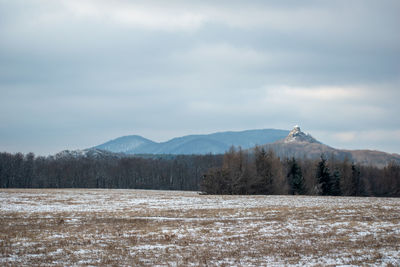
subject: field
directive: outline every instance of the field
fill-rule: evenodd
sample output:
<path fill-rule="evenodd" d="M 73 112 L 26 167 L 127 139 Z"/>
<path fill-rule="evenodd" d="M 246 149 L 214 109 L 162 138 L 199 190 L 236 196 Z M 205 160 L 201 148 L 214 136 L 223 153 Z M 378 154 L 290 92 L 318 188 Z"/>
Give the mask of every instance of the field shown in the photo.
<path fill-rule="evenodd" d="M 400 266 L 400 199 L 388 198 L 366 198 L 299 196 L 205 196 L 194 192 L 127 190 L 63 190 L 9 189 L 0 191 L 0 266 L 41 265 L 61 265 L 170 266 L 314 266 L 361 265 Z"/>

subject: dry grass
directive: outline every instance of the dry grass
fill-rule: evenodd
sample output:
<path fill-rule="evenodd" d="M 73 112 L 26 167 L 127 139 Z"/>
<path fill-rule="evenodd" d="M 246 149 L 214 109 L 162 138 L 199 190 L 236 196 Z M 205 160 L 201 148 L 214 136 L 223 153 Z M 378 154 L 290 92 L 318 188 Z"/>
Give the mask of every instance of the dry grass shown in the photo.
<path fill-rule="evenodd" d="M 368 266 L 373 265 L 400 266 L 400 199 L 284 196 L 205 196 L 192 192 L 147 191 L 135 190 L 0 190 L 0 265 L 100 265 L 130 266 L 134 265 L 155 266 L 257 266 L 302 265 L 323 266 L 348 265 Z"/>

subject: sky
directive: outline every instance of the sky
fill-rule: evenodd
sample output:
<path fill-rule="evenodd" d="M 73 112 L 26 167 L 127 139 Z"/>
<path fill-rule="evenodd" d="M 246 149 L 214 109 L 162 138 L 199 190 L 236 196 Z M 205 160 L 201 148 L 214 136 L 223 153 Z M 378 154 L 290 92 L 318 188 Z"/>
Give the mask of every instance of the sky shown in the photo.
<path fill-rule="evenodd" d="M 235 0 L 199 1 L 56 0 L 14 1 L 0 0 L 0 152 L 33 152 L 38 155 L 54 154 L 65 149 L 85 149 L 124 135 L 136 134 L 158 142 L 189 134 L 202 134 L 222 131 L 272 128 L 290 130 L 296 124 L 322 142 L 336 148 L 381 150 L 400 154 L 400 4 L 398 0 L 239 1 Z"/>

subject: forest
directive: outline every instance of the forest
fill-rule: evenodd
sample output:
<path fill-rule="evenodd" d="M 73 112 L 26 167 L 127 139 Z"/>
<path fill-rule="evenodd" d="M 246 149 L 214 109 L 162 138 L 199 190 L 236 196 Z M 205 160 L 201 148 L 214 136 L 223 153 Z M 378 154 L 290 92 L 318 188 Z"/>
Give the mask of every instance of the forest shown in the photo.
<path fill-rule="evenodd" d="M 185 190 L 200 191 L 205 194 L 226 194 L 301 195 L 365 196 L 377 196 L 400 197 L 400 166 L 395 163 L 390 163 L 383 168 L 356 164 L 348 159 L 340 160 L 328 155 L 322 155 L 319 159 L 315 160 L 304 158 L 280 158 L 273 151 L 258 147 L 253 150 L 244 150 L 232 148 L 223 155 L 185 155 L 141 157 L 137 156 L 121 157 L 40 157 L 36 157 L 33 153 L 23 154 L 0 153 L 0 188 L 115 188 L 140 189 Z"/>
<path fill-rule="evenodd" d="M 0 188 L 103 188 L 178 190 L 198 190 L 200 181 L 207 170 L 222 165 L 222 156 L 206 155 L 178 156 L 128 157 L 114 157 L 110 156 L 100 157 L 36 157 L 31 153 L 25 155 L 21 154 L 0 153 Z"/>
<path fill-rule="evenodd" d="M 243 195 L 250 194 L 311 195 L 354 196 L 385 196 L 396 197 L 400 196 L 400 166 L 394 162 L 389 164 L 382 169 L 372 166 L 367 166 L 356 164 L 348 159 L 340 160 L 335 159 L 332 155 L 328 158 L 323 154 L 319 160 L 314 160 L 306 158 L 280 158 L 272 151 L 257 147 L 251 153 L 240 149 L 236 150 L 232 148 L 224 154 L 222 166 L 211 169 L 206 173 L 201 183 L 201 190 L 208 194 L 239 194 Z"/>

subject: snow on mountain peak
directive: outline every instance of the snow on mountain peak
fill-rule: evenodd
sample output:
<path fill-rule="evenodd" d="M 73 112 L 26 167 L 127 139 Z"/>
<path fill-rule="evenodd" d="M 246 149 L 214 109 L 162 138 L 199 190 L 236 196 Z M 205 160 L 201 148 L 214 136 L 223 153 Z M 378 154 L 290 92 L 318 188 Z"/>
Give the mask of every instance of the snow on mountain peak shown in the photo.
<path fill-rule="evenodd" d="M 307 133 L 302 132 L 299 126 L 297 125 L 295 125 L 293 129 L 289 134 L 284 140 L 284 143 L 298 142 L 317 143 L 321 143 L 317 141 L 317 140 Z"/>

